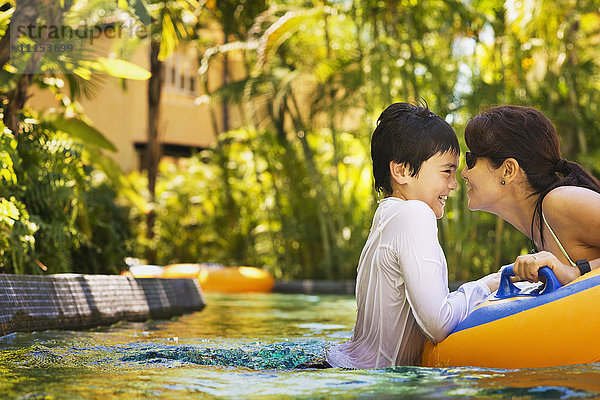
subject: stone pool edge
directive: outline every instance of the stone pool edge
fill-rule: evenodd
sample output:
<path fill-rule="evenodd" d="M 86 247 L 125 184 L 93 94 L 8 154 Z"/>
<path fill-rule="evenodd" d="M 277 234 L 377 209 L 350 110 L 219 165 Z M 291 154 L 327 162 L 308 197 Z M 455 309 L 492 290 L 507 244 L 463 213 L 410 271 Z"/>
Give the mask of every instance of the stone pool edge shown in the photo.
<path fill-rule="evenodd" d="M 0 336 L 16 332 L 27 332 L 54 329 L 83 329 L 101 325 L 109 325 L 122 320 L 139 321 L 168 318 L 190 312 L 202 310 L 207 305 L 197 280 L 191 279 L 136 278 L 116 275 L 95 275 L 63 274 L 39 276 L 2 274 L 0 278 Z"/>

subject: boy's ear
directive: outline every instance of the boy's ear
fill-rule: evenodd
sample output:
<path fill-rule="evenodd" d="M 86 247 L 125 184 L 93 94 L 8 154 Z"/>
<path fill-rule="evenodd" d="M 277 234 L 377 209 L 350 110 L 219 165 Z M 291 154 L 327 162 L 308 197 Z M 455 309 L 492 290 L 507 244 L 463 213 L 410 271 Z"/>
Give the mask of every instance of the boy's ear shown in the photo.
<path fill-rule="evenodd" d="M 517 160 L 513 158 L 506 158 L 501 166 L 502 170 L 502 180 L 507 184 L 514 180 L 517 176 L 520 169 L 520 166 Z"/>
<path fill-rule="evenodd" d="M 390 172 L 392 180 L 393 180 L 399 184 L 402 185 L 407 183 L 410 176 L 410 168 L 404 163 L 398 163 L 394 161 L 390 161 L 389 168 L 390 166 Z"/>

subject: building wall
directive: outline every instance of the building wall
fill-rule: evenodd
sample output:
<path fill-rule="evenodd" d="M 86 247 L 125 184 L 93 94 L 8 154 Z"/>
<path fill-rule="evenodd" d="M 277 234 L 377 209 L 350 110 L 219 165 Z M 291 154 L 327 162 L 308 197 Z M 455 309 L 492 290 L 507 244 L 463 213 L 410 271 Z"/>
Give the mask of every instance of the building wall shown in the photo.
<path fill-rule="evenodd" d="M 209 107 L 197 74 L 199 59 L 197 51 L 191 47 L 180 46 L 176 53 L 165 62 L 165 83 L 161 100 L 160 138 L 162 143 L 179 146 L 183 148 L 207 148 L 215 145 L 218 132 L 222 129 L 222 108 L 220 104 L 213 104 L 214 113 L 218 128 L 215 133 Z M 107 75 L 93 76 L 93 80 L 99 78 L 97 89 L 92 99 L 79 99 L 86 115 L 97 129 L 101 131 L 118 149 L 112 156 L 125 172 L 140 168 L 140 149 L 145 146 L 148 126 L 147 81 L 126 80 L 126 90 L 123 90 L 121 80 Z M 37 110 L 56 108 L 57 104 L 52 93 L 32 88 L 27 105 Z M 220 86 L 222 81 L 222 61 L 216 58 L 210 65 L 208 77 L 211 91 Z M 138 49 L 129 60 L 149 71 L 149 43 Z M 242 120 L 239 108 L 231 106 L 230 111 L 230 128 L 234 129 L 240 126 Z M 231 67 L 233 76 L 240 77 L 242 72 L 240 61 L 235 59 Z M 110 39 L 101 39 L 105 41 L 96 48 L 110 53 Z M 219 34 L 213 31 L 212 35 L 218 40 Z"/>

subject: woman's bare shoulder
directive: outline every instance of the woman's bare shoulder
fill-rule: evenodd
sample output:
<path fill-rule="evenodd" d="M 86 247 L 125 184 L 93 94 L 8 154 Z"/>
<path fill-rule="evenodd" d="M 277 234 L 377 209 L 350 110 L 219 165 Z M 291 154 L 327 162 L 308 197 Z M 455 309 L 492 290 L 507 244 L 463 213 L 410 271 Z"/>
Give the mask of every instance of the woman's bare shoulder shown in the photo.
<path fill-rule="evenodd" d="M 544 214 L 548 221 L 552 225 L 557 223 L 576 224 L 586 223 L 594 225 L 599 222 L 594 221 L 596 220 L 600 221 L 600 194 L 592 190 L 575 186 L 561 186 L 550 191 L 544 198 L 542 206 Z"/>
<path fill-rule="evenodd" d="M 600 206 L 600 193 L 594 191 L 589 189 L 577 186 L 560 186 L 550 191 L 545 197 L 543 203 L 543 207 L 561 206 L 585 203 L 590 202 L 597 202 Z"/>

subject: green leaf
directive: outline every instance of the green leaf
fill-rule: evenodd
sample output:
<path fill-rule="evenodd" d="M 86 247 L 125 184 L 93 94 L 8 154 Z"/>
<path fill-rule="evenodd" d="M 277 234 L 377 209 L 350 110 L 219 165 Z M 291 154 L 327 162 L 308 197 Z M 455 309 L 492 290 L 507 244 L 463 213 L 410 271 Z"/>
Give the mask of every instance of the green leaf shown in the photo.
<path fill-rule="evenodd" d="M 213 92 L 210 94 L 211 100 L 227 100 L 229 103 L 234 104 L 242 103 L 244 96 L 244 90 L 247 84 L 250 82 L 251 78 L 247 78 L 239 80 L 225 83 Z"/>
<path fill-rule="evenodd" d="M 150 211 L 150 206 L 148 203 L 131 182 L 126 177 L 117 163 L 110 157 L 104 154 L 99 149 L 87 149 L 92 164 L 104 172 L 110 181 L 118 190 L 120 194 L 128 200 L 135 207 L 142 213 L 146 213 Z"/>
<path fill-rule="evenodd" d="M 15 10 L 15 7 L 12 7 L 7 10 L 8 11 L 0 12 L 0 24 L 2 24 L 6 21 L 11 17 Z"/>
<path fill-rule="evenodd" d="M 126 0 L 133 9 L 140 22 L 144 24 L 151 24 L 151 18 L 148 12 L 147 4 L 145 0 Z M 120 3 L 123 0 L 119 0 Z"/>
<path fill-rule="evenodd" d="M 162 21 L 162 30 L 160 50 L 158 57 L 160 61 L 163 61 L 171 55 L 175 49 L 178 43 L 178 40 L 174 24 L 169 14 L 164 13 Z"/>
<path fill-rule="evenodd" d="M 300 28 L 301 24 L 314 25 L 322 17 L 324 10 L 322 7 L 317 7 L 310 10 L 305 10 L 289 11 L 268 28 L 260 40 L 261 44 L 258 52 L 259 56 L 259 66 L 265 62 L 269 55 L 273 53 Z"/>
<path fill-rule="evenodd" d="M 20 215 L 19 211 L 15 205 L 10 201 L 9 201 L 4 198 L 0 198 L 0 223 L 5 224 L 12 227 L 14 222 L 18 220 Z"/>
<path fill-rule="evenodd" d="M 59 130 L 66 133 L 73 138 L 78 139 L 85 143 L 94 145 L 113 152 L 117 151 L 115 145 L 104 136 L 100 131 L 81 120 L 76 118 L 66 118 L 62 115 L 55 116 L 42 121 L 42 125 Z"/>
<path fill-rule="evenodd" d="M 151 73 L 145 69 L 137 65 L 127 61 L 119 59 L 111 59 L 100 57 L 98 60 L 103 70 L 112 76 L 128 79 L 137 80 L 145 80 L 150 79 Z"/>

